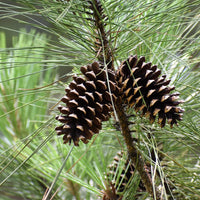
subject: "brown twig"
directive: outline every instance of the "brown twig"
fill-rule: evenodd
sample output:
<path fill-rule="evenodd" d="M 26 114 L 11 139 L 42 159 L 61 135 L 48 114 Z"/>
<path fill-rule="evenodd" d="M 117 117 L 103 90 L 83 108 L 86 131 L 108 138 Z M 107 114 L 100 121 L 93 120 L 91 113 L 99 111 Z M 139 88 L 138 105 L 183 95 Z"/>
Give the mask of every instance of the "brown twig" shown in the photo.
<path fill-rule="evenodd" d="M 132 161 L 136 169 L 139 173 L 141 177 L 141 179 L 147 191 L 152 197 L 156 196 L 158 200 L 159 195 L 154 193 L 152 182 L 150 175 L 147 171 L 146 165 L 142 158 L 141 154 L 140 153 L 137 149 L 134 143 L 133 139 L 131 135 L 131 132 L 128 126 L 129 124 L 123 107 L 120 98 L 116 101 L 115 107 L 116 111 L 121 129 L 127 148 L 129 157 Z M 105 25 L 103 21 L 104 18 L 105 20 L 105 16 L 102 11 L 103 10 L 101 4 L 99 0 L 93 0 L 89 1 L 91 5 L 91 9 L 93 10 L 93 15 L 95 23 L 98 33 L 98 38 L 100 38 L 102 43 L 101 47 L 104 50 L 102 54 L 98 56 L 99 62 L 103 61 L 101 56 L 103 56 L 103 60 L 105 60 L 107 67 L 113 70 L 114 72 L 113 59 L 113 55 L 108 41 L 107 34 L 105 30 Z"/>
<path fill-rule="evenodd" d="M 107 67 L 113 70 L 114 70 L 113 61 L 114 60 L 113 58 L 112 51 L 110 47 L 108 39 L 108 35 L 105 29 L 106 24 L 105 23 L 105 16 L 103 13 L 103 9 L 100 1 L 98 0 L 92 0 L 88 2 L 90 2 L 92 11 L 93 11 L 93 16 L 96 28 L 97 34 L 96 42 L 98 43 L 99 49 L 101 53 L 97 54 L 99 55 L 98 57 L 99 61 L 103 62 L 105 59 Z"/>
<path fill-rule="evenodd" d="M 150 175 L 146 170 L 146 165 L 142 158 L 141 154 L 140 153 L 137 149 L 135 145 L 134 146 L 133 138 L 132 138 L 130 130 L 128 126 L 128 121 L 120 100 L 116 103 L 115 107 L 118 118 L 122 132 L 127 148 L 129 157 L 132 161 L 136 169 L 139 173 L 141 177 L 141 179 L 148 193 L 153 197 L 156 195 L 157 199 L 159 199 L 158 194 L 154 194 L 152 182 Z"/>

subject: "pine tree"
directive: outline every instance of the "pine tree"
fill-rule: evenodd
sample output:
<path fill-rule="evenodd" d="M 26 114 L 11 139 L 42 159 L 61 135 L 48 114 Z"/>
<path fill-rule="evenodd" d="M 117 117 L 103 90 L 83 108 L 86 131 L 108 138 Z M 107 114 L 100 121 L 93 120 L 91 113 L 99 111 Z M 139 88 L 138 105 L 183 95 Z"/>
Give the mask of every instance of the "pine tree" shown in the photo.
<path fill-rule="evenodd" d="M 18 41 L 13 42 L 13 48 L 6 48 L 6 35 L 2 33 L 1 45 L 3 50 L 1 54 L 2 66 L 2 72 L 0 85 L 1 103 L 1 131 L 3 135 L 1 148 L 0 189 L 4 199 L 20 198 L 31 199 L 66 199 L 103 199 L 107 200 L 116 199 L 199 199 L 200 195 L 198 178 L 199 170 L 199 127 L 198 123 L 199 107 L 199 74 L 198 70 L 199 60 L 198 56 L 199 46 L 197 40 L 199 32 L 191 33 L 197 25 L 199 3 L 195 1 L 167 1 L 160 0 L 155 2 L 123 0 L 118 1 L 108 0 L 70 0 L 66 1 L 52 0 L 40 1 L 20 0 L 17 6 L 5 3 L 0 4 L 5 11 L 6 17 L 26 23 L 30 19 L 29 23 L 50 36 L 42 38 L 34 32 L 26 33 L 21 32 Z M 38 14 L 48 21 L 48 26 L 37 18 Z M 15 15 L 23 15 L 27 18 L 16 19 Z M 66 74 L 62 69 L 73 70 Z M 16 179 L 18 184 L 12 184 Z M 26 34 L 30 37 L 25 40 Z M 6 192 L 9 186 L 10 191 Z M 28 65 L 32 63 L 36 66 Z"/>

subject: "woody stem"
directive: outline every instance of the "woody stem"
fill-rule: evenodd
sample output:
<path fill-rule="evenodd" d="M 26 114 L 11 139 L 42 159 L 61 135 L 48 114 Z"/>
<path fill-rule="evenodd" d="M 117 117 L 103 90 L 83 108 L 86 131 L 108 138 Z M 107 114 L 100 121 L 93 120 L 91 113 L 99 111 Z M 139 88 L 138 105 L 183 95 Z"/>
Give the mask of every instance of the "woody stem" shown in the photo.
<path fill-rule="evenodd" d="M 154 194 L 152 182 L 151 178 L 149 174 L 146 169 L 146 165 L 142 158 L 141 154 L 140 153 L 137 149 L 136 146 L 133 141 L 130 130 L 128 126 L 128 121 L 126 115 L 122 106 L 122 102 L 120 100 L 116 103 L 115 107 L 120 125 L 122 133 L 123 136 L 127 147 L 128 153 L 130 159 L 134 165 L 136 169 L 139 173 L 141 177 L 141 179 L 147 191 L 152 197 L 156 195 L 158 198 L 158 194 Z"/>

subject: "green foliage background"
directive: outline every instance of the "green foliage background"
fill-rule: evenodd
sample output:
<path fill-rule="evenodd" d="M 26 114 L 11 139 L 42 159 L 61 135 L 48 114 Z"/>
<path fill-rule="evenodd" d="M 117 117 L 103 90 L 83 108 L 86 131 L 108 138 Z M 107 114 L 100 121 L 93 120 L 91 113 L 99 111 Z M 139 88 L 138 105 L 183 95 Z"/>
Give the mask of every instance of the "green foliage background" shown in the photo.
<path fill-rule="evenodd" d="M 80 74 L 79 68 L 96 60 L 96 56 L 94 43 L 95 29 L 94 25 L 90 20 L 85 7 L 86 1 L 77 0 L 65 1 L 46 0 L 42 1 L 20 0 L 18 5 L 10 3 L 0 3 L 1 12 L 0 20 L 10 19 L 24 25 L 31 24 L 34 28 L 29 31 L 25 29 L 20 29 L 17 35 L 10 38 L 5 34 L 8 29 L 5 25 L 1 25 L 0 38 L 0 152 L 0 199 L 44 199 L 49 187 L 48 199 L 101 199 L 107 183 L 105 176 L 109 165 L 118 151 L 126 149 L 121 134 L 114 126 L 115 120 L 111 119 L 103 125 L 101 133 L 93 138 L 87 145 L 81 143 L 79 148 L 62 144 L 62 138 L 56 136 L 54 129 L 57 123 L 54 119 L 58 112 L 56 106 L 64 93 L 64 89 L 71 80 L 71 75 L 75 73 Z M 176 87 L 176 91 L 180 93 L 185 102 L 183 106 L 185 110 L 183 121 L 176 127 L 172 129 L 168 126 L 162 129 L 156 124 L 150 124 L 148 120 L 137 116 L 132 119 L 133 136 L 139 139 L 138 148 L 146 160 L 152 164 L 152 172 L 159 171 L 161 178 L 160 189 L 164 199 L 200 199 L 200 167 L 199 163 L 200 137 L 199 123 L 200 115 L 200 75 L 199 71 L 200 63 L 199 51 L 200 47 L 199 28 L 199 1 L 179 0 L 138 1 L 130 0 L 101 0 L 104 11 L 108 18 L 106 30 L 110 32 L 109 42 L 114 53 L 116 69 L 130 54 L 145 55 L 147 61 L 157 65 Z M 124 193 L 123 199 L 133 199 L 137 192 L 139 177 L 136 172 L 131 182 Z M 168 181 L 174 187 L 170 198 L 167 195 L 164 179 Z M 151 150 L 157 155 L 156 162 L 152 163 Z M 144 193 L 137 199 L 146 199 L 149 195 Z M 6 44 L 9 38 L 12 42 L 11 48 Z M 9 32 L 16 32 L 15 28 L 9 28 Z M 165 158 L 161 162 L 159 159 L 160 154 Z M 49 23 L 41 21 L 41 17 Z M 131 109 L 130 114 L 136 114 Z M 117 181 L 120 177 L 114 177 Z M 153 178 L 156 173 L 152 173 Z"/>

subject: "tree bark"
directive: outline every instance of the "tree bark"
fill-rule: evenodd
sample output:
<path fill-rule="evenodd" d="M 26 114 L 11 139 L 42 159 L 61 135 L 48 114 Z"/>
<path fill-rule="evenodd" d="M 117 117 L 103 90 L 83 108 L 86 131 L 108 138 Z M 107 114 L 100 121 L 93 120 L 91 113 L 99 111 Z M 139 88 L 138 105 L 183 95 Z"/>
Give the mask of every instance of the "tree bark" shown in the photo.
<path fill-rule="evenodd" d="M 147 191 L 152 197 L 156 196 L 156 199 L 160 199 L 157 197 L 159 196 L 158 194 L 154 194 L 152 180 L 150 174 L 148 173 L 146 165 L 142 158 L 141 154 L 140 153 L 137 149 L 136 144 L 134 144 L 133 138 L 132 138 L 130 130 L 128 126 L 129 123 L 128 122 L 126 115 L 122 106 L 122 103 L 120 99 L 116 104 L 115 107 L 121 129 L 122 134 L 124 138 L 127 148 L 128 151 L 128 155 L 133 164 L 134 164 L 135 168 L 139 173 L 141 177 L 141 179 Z"/>

